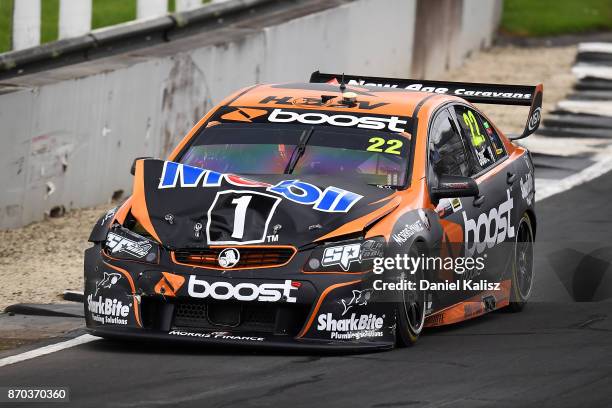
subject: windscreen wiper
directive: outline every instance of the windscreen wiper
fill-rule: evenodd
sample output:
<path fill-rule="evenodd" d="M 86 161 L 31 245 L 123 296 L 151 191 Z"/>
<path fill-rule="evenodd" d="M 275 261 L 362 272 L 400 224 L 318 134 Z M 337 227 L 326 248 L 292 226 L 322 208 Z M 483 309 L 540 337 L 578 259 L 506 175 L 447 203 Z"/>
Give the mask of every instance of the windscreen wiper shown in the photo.
<path fill-rule="evenodd" d="M 311 129 L 306 130 L 301 134 L 298 146 L 294 150 L 291 155 L 283 174 L 292 174 L 293 170 L 304 153 L 308 142 L 314 132 L 314 127 L 309 128 Z"/>

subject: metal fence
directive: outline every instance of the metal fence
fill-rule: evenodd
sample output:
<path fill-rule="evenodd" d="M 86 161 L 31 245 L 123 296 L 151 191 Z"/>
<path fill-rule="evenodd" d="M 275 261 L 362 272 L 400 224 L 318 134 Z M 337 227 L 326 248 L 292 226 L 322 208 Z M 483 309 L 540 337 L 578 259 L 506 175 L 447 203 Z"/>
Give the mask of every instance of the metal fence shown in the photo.
<path fill-rule="evenodd" d="M 36 46 L 41 43 L 41 0 L 13 0 L 12 17 L 11 42 L 12 50 L 19 50 Z M 92 27 L 92 0 L 59 0 L 58 33 L 59 39 L 76 37 L 90 32 Z M 176 11 L 185 11 L 204 6 L 208 3 L 226 1 L 228 0 L 136 0 L 136 20 L 159 17 L 166 14 L 172 9 Z"/>

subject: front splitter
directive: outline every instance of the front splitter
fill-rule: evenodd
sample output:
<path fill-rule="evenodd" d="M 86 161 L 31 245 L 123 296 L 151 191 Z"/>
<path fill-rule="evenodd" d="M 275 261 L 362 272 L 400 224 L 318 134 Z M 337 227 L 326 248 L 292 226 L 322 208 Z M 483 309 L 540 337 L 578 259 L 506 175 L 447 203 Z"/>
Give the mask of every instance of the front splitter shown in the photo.
<path fill-rule="evenodd" d="M 246 348 L 255 350 L 300 351 L 335 353 L 358 353 L 388 350 L 394 348 L 394 343 L 390 342 L 370 341 L 338 341 L 307 339 L 296 339 L 290 336 L 277 336 L 259 333 L 238 333 L 234 332 L 228 335 L 234 338 L 209 337 L 169 334 L 173 332 L 187 332 L 187 329 L 178 329 L 165 332 L 143 329 L 121 328 L 115 327 L 111 328 L 98 327 L 85 329 L 92 335 L 110 339 L 127 340 L 146 340 L 158 342 L 200 345 L 207 347 Z M 217 332 L 189 332 L 203 335 L 214 333 L 226 333 L 221 330 Z M 262 338 L 264 340 L 244 340 L 237 337 Z"/>

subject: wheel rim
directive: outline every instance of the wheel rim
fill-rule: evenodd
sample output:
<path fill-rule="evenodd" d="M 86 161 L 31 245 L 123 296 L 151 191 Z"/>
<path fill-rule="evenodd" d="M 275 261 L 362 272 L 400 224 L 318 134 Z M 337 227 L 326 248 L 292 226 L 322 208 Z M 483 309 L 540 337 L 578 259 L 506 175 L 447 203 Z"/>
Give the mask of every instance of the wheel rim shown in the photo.
<path fill-rule="evenodd" d="M 411 331 L 415 334 L 420 334 L 425 322 L 425 307 L 424 294 L 419 291 L 415 293 L 404 290 L 402 293 L 403 305 L 403 309 L 406 319 Z M 420 279 L 421 273 L 419 270 L 413 277 L 420 276 L 416 279 L 417 285 Z M 405 278 L 405 274 L 402 272 L 401 277 L 402 283 Z"/>
<path fill-rule="evenodd" d="M 522 218 L 519 228 L 516 240 L 515 260 L 516 280 L 517 288 L 522 300 L 526 300 L 530 295 L 533 283 L 533 236 L 531 228 L 528 222 Z"/>

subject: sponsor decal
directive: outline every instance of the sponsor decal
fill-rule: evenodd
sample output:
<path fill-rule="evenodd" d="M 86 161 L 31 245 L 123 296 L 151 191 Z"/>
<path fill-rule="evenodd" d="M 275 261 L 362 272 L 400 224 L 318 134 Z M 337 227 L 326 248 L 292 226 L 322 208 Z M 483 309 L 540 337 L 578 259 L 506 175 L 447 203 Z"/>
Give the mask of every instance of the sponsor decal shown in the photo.
<path fill-rule="evenodd" d="M 111 249 L 111 254 L 122 252 L 138 258 L 143 258 L 148 254 L 152 246 L 148 241 L 136 241 L 109 231 L 106 241 L 106 247 Z"/>
<path fill-rule="evenodd" d="M 106 289 L 110 288 L 121 279 L 121 274 L 119 273 L 110 273 L 104 272 L 103 275 L 103 279 L 97 283 L 96 288 L 94 295 L 98 295 L 97 294 L 100 288 L 104 288 Z"/>
<path fill-rule="evenodd" d="M 404 228 L 398 232 L 392 235 L 392 237 L 397 244 L 402 245 L 408 241 L 413 235 L 424 230 L 424 223 L 420 220 L 410 224 L 405 224 Z"/>
<path fill-rule="evenodd" d="M 275 224 L 273 228 L 272 234 L 266 236 L 266 242 L 271 243 L 277 242 L 279 241 L 279 237 L 278 232 L 283 227 L 279 224 Z"/>
<path fill-rule="evenodd" d="M 105 215 L 102 219 L 100 225 L 102 226 L 110 219 L 114 216 L 118 208 L 119 207 L 115 207 L 110 209 L 105 213 Z"/>
<path fill-rule="evenodd" d="M 528 123 L 528 130 L 531 131 L 535 130 L 538 126 L 540 122 L 541 116 L 541 108 L 539 107 L 534 110 L 534 111 L 529 118 Z"/>
<path fill-rule="evenodd" d="M 165 161 L 158 189 L 176 188 L 215 187 L 220 186 L 223 179 L 231 184 L 242 187 L 260 187 L 265 188 L 270 192 L 280 195 L 285 198 L 298 204 L 311 205 L 315 210 L 327 212 L 346 212 L 364 196 L 337 187 L 331 186 L 322 191 L 316 186 L 299 180 L 284 180 L 275 185 L 247 179 L 231 174 L 225 174 L 173 162 Z"/>
<path fill-rule="evenodd" d="M 322 258 L 321 265 L 326 267 L 328 266 L 339 265 L 344 271 L 348 271 L 352 262 L 372 259 L 379 256 L 382 256 L 382 244 L 373 240 L 369 240 L 362 243 L 353 243 L 345 245 L 336 246 L 325 248 Z"/>
<path fill-rule="evenodd" d="M 240 255 L 239 251 L 235 248 L 227 248 L 220 252 L 217 260 L 219 265 L 224 268 L 232 268 L 238 263 L 240 259 Z"/>
<path fill-rule="evenodd" d="M 372 289 L 368 289 L 364 290 L 352 290 L 352 296 L 351 300 L 347 303 L 343 298 L 341 302 L 344 308 L 342 315 L 343 316 L 354 306 L 363 306 L 367 305 L 372 293 Z"/>
<path fill-rule="evenodd" d="M 185 279 L 183 276 L 174 274 L 167 272 L 162 272 L 162 278 L 158 282 L 154 288 L 155 293 L 159 294 L 163 296 L 175 297 L 181 287 L 184 283 Z"/>
<path fill-rule="evenodd" d="M 252 122 L 256 118 L 267 114 L 269 112 L 264 109 L 259 109 L 240 107 L 230 112 L 223 114 L 220 118 L 224 120 L 229 120 L 243 122 Z"/>
<path fill-rule="evenodd" d="M 276 193 L 291 201 L 305 205 L 312 205 L 315 210 L 326 212 L 346 212 L 364 196 L 332 186 L 326 188 L 323 192 L 317 187 L 311 184 L 298 180 L 284 180 L 276 185 L 268 188 L 267 191 Z"/>
<path fill-rule="evenodd" d="M 460 198 L 452 198 L 449 200 L 454 213 L 455 212 L 457 212 L 461 210 L 462 210 L 462 204 Z"/>
<path fill-rule="evenodd" d="M 355 243 L 353 244 L 330 247 L 325 249 L 323 255 L 321 264 L 324 266 L 340 265 L 342 269 L 346 271 L 350 268 L 350 264 L 354 261 L 359 261 L 361 244 L 359 243 Z"/>
<path fill-rule="evenodd" d="M 520 181 L 521 197 L 526 201 L 528 205 L 532 205 L 534 186 L 533 176 L 529 173 L 526 175 L 525 182 L 521 177 Z"/>
<path fill-rule="evenodd" d="M 531 99 L 532 95 L 531 93 L 510 92 L 503 92 L 484 90 L 469 90 L 465 88 L 450 89 L 446 87 L 425 86 L 421 83 L 415 82 L 402 87 L 399 87 L 398 84 L 365 82 L 365 80 L 358 80 L 350 79 L 347 85 L 370 86 L 382 87 L 387 88 L 400 88 L 408 90 L 435 93 L 446 94 L 450 93 L 459 96 L 478 96 L 486 98 L 522 99 L 527 100 Z"/>
<path fill-rule="evenodd" d="M 255 341 L 260 342 L 266 339 L 263 337 L 236 335 L 229 332 L 191 332 L 179 330 L 171 330 L 168 334 L 170 335 L 186 337 L 202 338 L 211 339 L 227 340 L 248 341 Z"/>
<path fill-rule="evenodd" d="M 423 223 L 423 224 L 427 230 L 431 230 L 431 223 L 427 214 L 424 210 L 419 208 L 417 212 L 418 212 L 420 218 Z"/>
<path fill-rule="evenodd" d="M 511 211 L 513 208 L 513 200 L 509 190 L 506 190 L 507 195 L 507 199 L 496 208 L 492 208 L 488 213 L 481 213 L 477 220 L 468 219 L 464 211 L 463 213 L 465 232 L 465 236 L 466 256 L 472 256 L 475 252 L 479 254 L 483 253 L 486 248 L 490 248 L 506 240 L 506 238 L 514 238 L 515 232 L 511 219 Z M 484 240 L 481 240 L 481 233 L 484 229 Z"/>
<path fill-rule="evenodd" d="M 128 317 L 131 304 L 127 305 L 116 299 L 99 296 L 95 298 L 90 294 L 87 298 L 87 306 L 93 320 L 101 324 L 109 324 L 128 325 L 127 317 Z"/>
<path fill-rule="evenodd" d="M 298 98 L 288 97 L 268 96 L 259 102 L 261 104 L 292 105 L 300 106 L 317 107 L 342 108 L 355 108 L 365 110 L 371 110 L 388 105 L 388 103 L 384 102 L 371 103 L 370 101 L 355 101 L 354 105 L 348 105 L 345 103 L 338 102 L 342 98 L 334 96 L 330 99 L 317 98 L 313 97 L 302 97 Z"/>
<path fill-rule="evenodd" d="M 409 121 L 403 120 L 396 116 L 359 116 L 347 113 L 335 114 L 320 112 L 301 112 L 279 109 L 274 109 L 268 117 L 268 122 L 279 123 L 286 123 L 297 122 L 310 125 L 327 125 L 343 127 L 354 127 L 377 130 L 382 130 L 387 129 L 392 132 L 402 132 L 406 131 L 405 127 Z"/>
<path fill-rule="evenodd" d="M 372 314 L 357 315 L 353 312 L 349 318 L 335 319 L 331 313 L 318 315 L 317 322 L 317 330 L 330 333 L 330 339 L 345 340 L 357 340 L 362 338 L 381 337 L 383 336 L 382 328 L 384 324 L 385 315 L 379 316 Z"/>
<path fill-rule="evenodd" d="M 284 283 L 272 283 L 256 284 L 248 282 L 239 283 L 235 285 L 229 282 L 220 281 L 212 282 L 203 279 L 199 279 L 194 275 L 190 275 L 188 283 L 188 295 L 194 298 L 209 298 L 217 300 L 226 300 L 233 299 L 241 301 L 275 302 L 282 301 L 293 303 L 297 302 L 297 298 L 291 293 L 298 290 L 299 282 L 294 282 L 290 280 L 285 280 Z"/>

